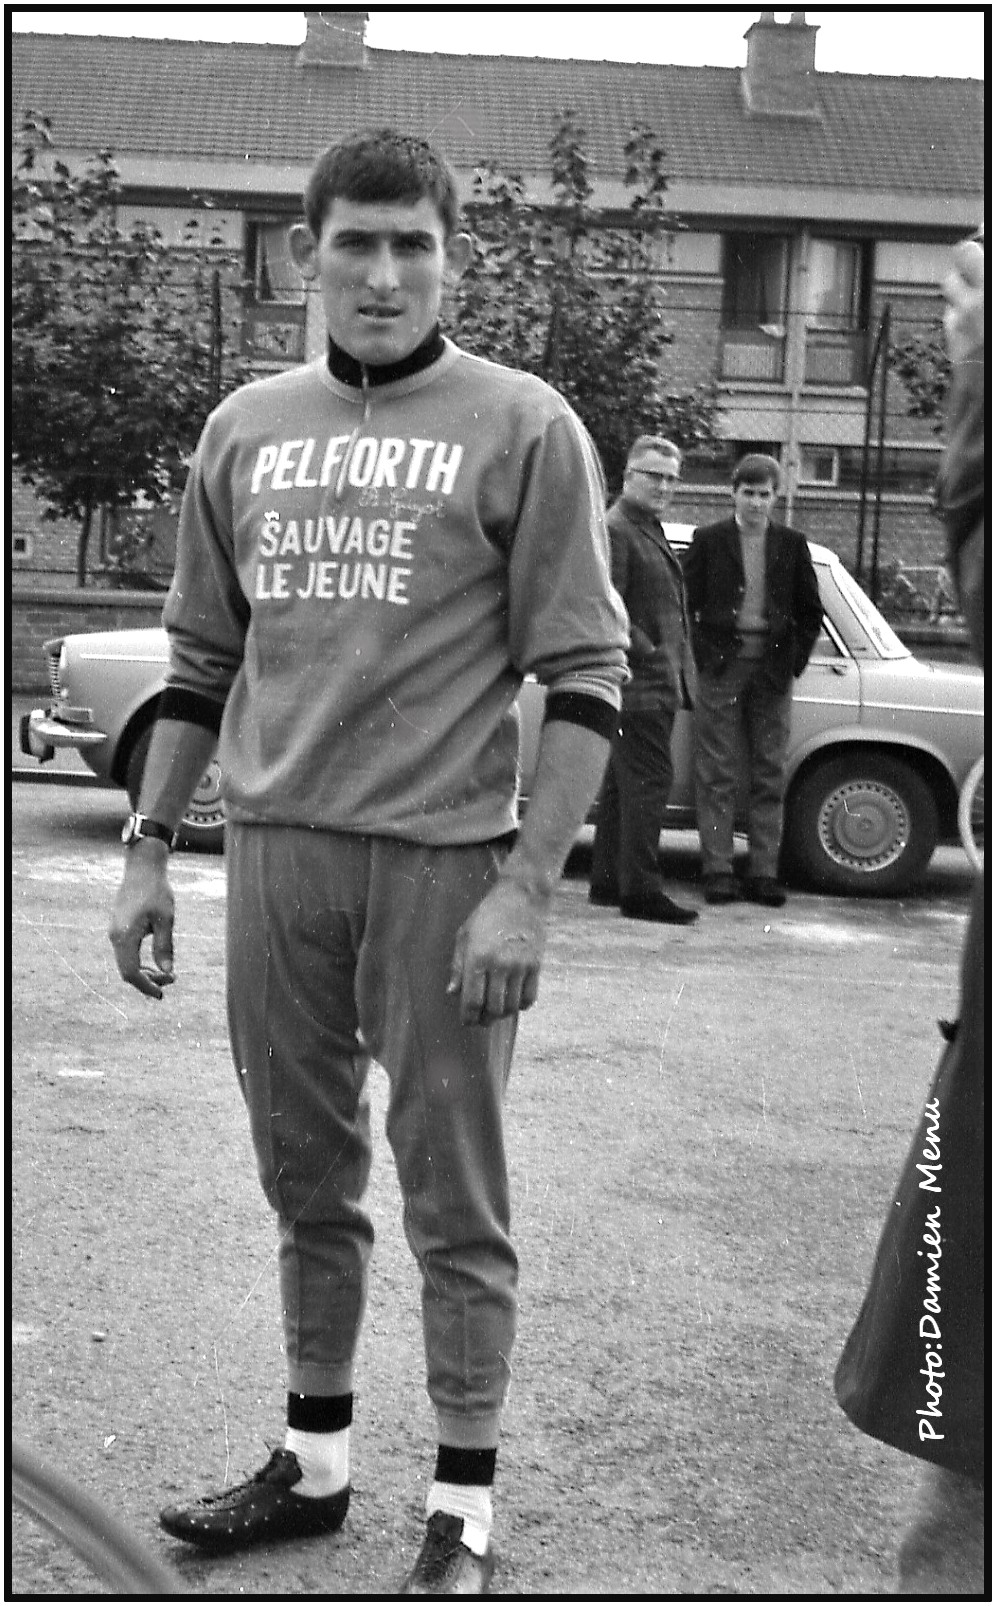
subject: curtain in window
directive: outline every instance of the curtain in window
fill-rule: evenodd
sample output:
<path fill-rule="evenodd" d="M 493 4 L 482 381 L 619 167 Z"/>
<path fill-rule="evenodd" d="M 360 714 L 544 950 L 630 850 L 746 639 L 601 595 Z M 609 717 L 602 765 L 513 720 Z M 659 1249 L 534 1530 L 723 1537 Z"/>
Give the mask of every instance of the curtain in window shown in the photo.
<path fill-rule="evenodd" d="M 807 321 L 811 327 L 848 332 L 856 329 L 858 324 L 859 246 L 849 241 L 813 240 L 810 246 L 808 270 Z"/>
<path fill-rule="evenodd" d="M 757 235 L 734 235 L 728 242 L 727 270 L 724 287 L 724 318 L 728 327 L 741 328 L 760 327 L 773 334 L 784 334 L 787 273 L 787 241 L 782 237 Z"/>
<path fill-rule="evenodd" d="M 256 225 L 256 296 L 259 301 L 299 301 L 302 296 L 301 278 L 290 254 L 287 225 L 274 223 Z"/>

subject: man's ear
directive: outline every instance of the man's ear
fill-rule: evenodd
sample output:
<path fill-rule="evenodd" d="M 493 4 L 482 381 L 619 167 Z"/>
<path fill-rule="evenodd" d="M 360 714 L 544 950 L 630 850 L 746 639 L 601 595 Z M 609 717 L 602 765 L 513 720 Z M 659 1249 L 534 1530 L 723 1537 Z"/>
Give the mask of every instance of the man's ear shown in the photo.
<path fill-rule="evenodd" d="M 308 225 L 302 222 L 297 222 L 289 229 L 288 238 L 291 255 L 299 271 L 306 280 L 314 279 L 318 271 L 317 260 L 317 243 Z"/>
<path fill-rule="evenodd" d="M 459 279 L 469 264 L 473 253 L 472 241 L 469 234 L 462 232 L 451 235 L 446 245 L 446 265 L 448 277 L 454 281 Z"/>

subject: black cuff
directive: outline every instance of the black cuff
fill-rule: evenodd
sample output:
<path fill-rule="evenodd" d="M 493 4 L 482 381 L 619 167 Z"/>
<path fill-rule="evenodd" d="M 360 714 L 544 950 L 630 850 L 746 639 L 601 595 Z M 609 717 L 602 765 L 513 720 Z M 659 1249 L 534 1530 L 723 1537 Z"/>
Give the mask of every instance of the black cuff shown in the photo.
<path fill-rule="evenodd" d="M 200 693 L 177 687 L 167 686 L 160 695 L 156 716 L 157 719 L 168 719 L 200 726 L 218 735 L 225 705 Z"/>
<path fill-rule="evenodd" d="M 549 694 L 546 701 L 544 716 L 544 724 L 556 720 L 581 726 L 609 741 L 614 737 L 619 719 L 619 713 L 614 707 L 603 699 L 583 692 L 567 691 L 557 691 Z"/>

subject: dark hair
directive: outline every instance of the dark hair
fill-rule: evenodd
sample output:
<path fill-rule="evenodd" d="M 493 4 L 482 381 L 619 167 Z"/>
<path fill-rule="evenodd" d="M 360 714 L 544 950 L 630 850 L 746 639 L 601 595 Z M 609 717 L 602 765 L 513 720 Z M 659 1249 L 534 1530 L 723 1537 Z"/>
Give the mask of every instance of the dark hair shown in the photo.
<path fill-rule="evenodd" d="M 362 132 L 326 149 L 316 160 L 303 194 L 305 217 L 313 235 L 317 238 L 333 201 L 338 197 L 355 202 L 402 202 L 416 204 L 421 198 L 430 198 L 439 213 L 447 240 L 457 227 L 459 219 L 459 202 L 455 177 L 446 160 L 426 142 L 389 128 Z"/>
<path fill-rule="evenodd" d="M 772 482 L 777 493 L 780 486 L 781 478 L 780 466 L 777 460 L 768 454 L 750 453 L 741 458 L 736 465 L 733 475 L 733 489 L 742 484 L 763 484 Z"/>

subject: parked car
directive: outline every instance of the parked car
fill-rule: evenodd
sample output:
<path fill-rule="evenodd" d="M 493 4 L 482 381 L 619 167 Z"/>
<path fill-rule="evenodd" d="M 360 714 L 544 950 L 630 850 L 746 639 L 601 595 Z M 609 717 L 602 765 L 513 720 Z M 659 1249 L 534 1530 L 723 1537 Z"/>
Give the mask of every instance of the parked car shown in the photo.
<path fill-rule="evenodd" d="M 810 543 L 825 612 L 822 632 L 806 672 L 795 684 L 787 772 L 784 872 L 816 888 L 835 893 L 890 895 L 905 891 L 925 868 L 939 840 L 956 836 L 959 791 L 984 749 L 983 679 L 975 667 L 922 664 L 909 652 L 832 551 Z M 168 655 L 164 631 L 150 628 L 65 636 L 45 643 L 55 702 L 23 717 L 21 749 L 45 762 L 58 746 L 75 746 L 96 775 L 124 787 L 135 804 Z M 204 775 L 182 824 L 181 844 L 189 848 L 219 848 L 223 834 L 222 777 L 216 760 Z M 691 714 L 681 710 L 674 731 L 675 780 L 666 824 L 675 827 L 694 826 Z M 535 765 L 544 700 L 543 687 L 527 679 L 520 695 L 522 793 L 526 802 Z M 688 544 L 692 526 L 670 525 L 667 532 L 677 549 Z"/>

